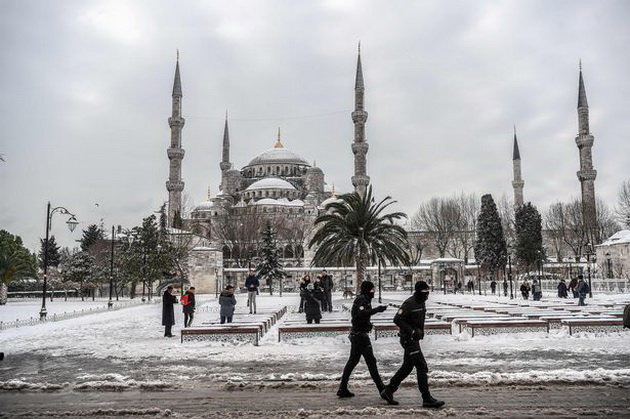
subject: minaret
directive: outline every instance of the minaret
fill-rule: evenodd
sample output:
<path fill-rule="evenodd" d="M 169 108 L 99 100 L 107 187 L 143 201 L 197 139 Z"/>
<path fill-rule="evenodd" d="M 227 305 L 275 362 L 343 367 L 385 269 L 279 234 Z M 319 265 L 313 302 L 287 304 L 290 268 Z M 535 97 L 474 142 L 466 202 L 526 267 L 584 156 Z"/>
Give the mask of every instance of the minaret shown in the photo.
<path fill-rule="evenodd" d="M 230 142 L 229 137 L 228 118 L 227 109 L 226 112 L 224 130 L 223 136 L 222 155 L 222 160 L 220 164 L 220 168 L 222 173 L 231 168 L 230 157 Z"/>
<path fill-rule="evenodd" d="M 355 109 L 352 113 L 352 118 L 354 125 L 354 141 L 352 145 L 352 151 L 354 155 L 354 176 L 352 176 L 352 183 L 355 187 L 355 191 L 364 196 L 366 192 L 367 186 L 370 182 L 366 167 L 367 160 L 366 156 L 369 147 L 365 137 L 365 124 L 367 120 L 368 114 L 364 109 L 364 82 L 363 78 L 359 42 L 355 84 Z"/>
<path fill-rule="evenodd" d="M 170 161 L 169 172 L 169 177 L 166 183 L 166 188 L 169 194 L 168 215 L 168 224 L 172 227 L 181 227 L 178 220 L 181 220 L 182 204 L 182 192 L 184 188 L 184 183 L 181 177 L 181 163 L 185 153 L 181 146 L 181 132 L 185 122 L 181 115 L 181 106 L 182 92 L 179 65 L 179 53 L 178 51 L 172 95 L 172 115 L 168 118 L 168 122 L 171 129 L 171 137 L 170 146 L 167 150 L 167 155 Z"/>
<path fill-rule="evenodd" d="M 514 206 L 515 210 L 524 204 L 523 193 L 524 182 L 521 176 L 521 160 L 520 155 L 515 128 L 514 126 L 513 160 L 513 179 L 512 184 L 514 191 Z"/>
<path fill-rule="evenodd" d="M 597 172 L 593 167 L 592 156 L 592 147 L 594 142 L 594 138 L 589 129 L 589 112 L 582 72 L 582 66 L 580 60 L 579 75 L 579 82 L 578 103 L 577 108 L 578 114 L 579 132 L 575 140 L 579 150 L 580 166 L 577 176 L 581 184 L 582 212 L 585 232 L 587 239 L 593 245 L 598 243 L 600 238 L 596 226 L 596 202 L 595 197 L 594 182 L 596 178 Z"/>

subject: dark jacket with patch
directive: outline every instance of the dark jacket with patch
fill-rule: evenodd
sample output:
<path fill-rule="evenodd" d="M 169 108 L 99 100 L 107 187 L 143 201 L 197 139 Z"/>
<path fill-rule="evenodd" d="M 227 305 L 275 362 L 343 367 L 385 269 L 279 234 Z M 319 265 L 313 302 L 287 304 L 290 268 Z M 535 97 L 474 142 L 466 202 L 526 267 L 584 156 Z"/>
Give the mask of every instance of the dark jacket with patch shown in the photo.
<path fill-rule="evenodd" d="M 351 311 L 352 321 L 352 331 L 356 333 L 367 333 L 371 331 L 372 327 L 370 320 L 372 315 L 378 312 L 377 310 L 372 308 L 370 299 L 363 294 L 359 294 L 354 301 Z"/>
<path fill-rule="evenodd" d="M 424 326 L 426 314 L 426 309 L 425 302 L 418 301 L 414 295 L 405 301 L 401 306 L 394 318 L 394 322 L 400 329 L 400 336 L 404 339 L 412 338 L 415 330 L 419 329 L 422 334 L 424 333 Z M 420 335 L 415 337 L 420 338 Z"/>

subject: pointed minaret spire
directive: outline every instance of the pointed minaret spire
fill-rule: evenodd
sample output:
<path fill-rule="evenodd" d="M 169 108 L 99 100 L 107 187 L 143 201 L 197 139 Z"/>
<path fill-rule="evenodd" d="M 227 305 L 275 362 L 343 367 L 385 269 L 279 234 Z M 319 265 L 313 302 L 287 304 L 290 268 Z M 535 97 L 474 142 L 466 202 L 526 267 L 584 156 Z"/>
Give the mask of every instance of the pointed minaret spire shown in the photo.
<path fill-rule="evenodd" d="M 352 149 L 354 156 L 354 176 L 352 176 L 352 182 L 356 192 L 363 196 L 365 195 L 370 179 L 367 173 L 367 159 L 366 155 L 368 151 L 369 147 L 365 137 L 365 124 L 369 115 L 364 109 L 364 91 L 365 91 L 360 52 L 360 44 L 359 42 L 355 83 L 355 108 L 351 115 L 354 125 L 354 140 L 352 145 Z"/>
<path fill-rule="evenodd" d="M 597 218 L 594 185 L 597 173 L 593 166 L 592 149 L 594 142 L 594 136 L 590 133 L 589 122 L 589 111 L 582 71 L 582 65 L 580 60 L 578 95 L 578 134 L 575 140 L 579 150 L 580 166 L 580 170 L 576 173 L 581 185 L 582 209 L 582 214 L 584 222 L 585 233 L 588 241 L 593 245 L 600 242 L 599 231 L 596 227 L 596 222 Z"/>
<path fill-rule="evenodd" d="M 169 177 L 166 183 L 166 188 L 169 194 L 168 209 L 168 225 L 172 227 L 180 228 L 181 217 L 182 213 L 182 192 L 184 188 L 184 183 L 181 176 L 181 168 L 182 162 L 185 152 L 182 146 L 182 137 L 181 135 L 185 120 L 182 116 L 181 108 L 182 102 L 182 92 L 179 65 L 179 52 L 178 50 L 173 88 L 172 99 L 172 114 L 168 121 L 171 131 L 170 147 L 167 150 L 167 155 L 170 161 L 169 170 Z"/>
<path fill-rule="evenodd" d="M 277 140 L 274 146 L 274 148 L 284 148 L 284 147 L 281 141 L 281 132 L 280 127 L 278 127 L 277 136 Z"/>
<path fill-rule="evenodd" d="M 225 120 L 223 137 L 222 150 L 222 160 L 220 163 L 220 168 L 222 173 L 231 168 L 230 155 L 230 144 L 228 122 L 228 112 L 226 109 Z"/>
<path fill-rule="evenodd" d="M 524 202 L 523 193 L 524 181 L 522 180 L 521 167 L 521 162 L 516 133 L 515 126 L 514 124 L 513 151 L 513 179 L 512 184 L 514 192 L 514 204 L 515 210 L 522 206 Z"/>
<path fill-rule="evenodd" d="M 207 200 L 210 201 L 212 197 L 211 192 L 211 188 L 212 187 L 208 186 L 207 191 Z"/>

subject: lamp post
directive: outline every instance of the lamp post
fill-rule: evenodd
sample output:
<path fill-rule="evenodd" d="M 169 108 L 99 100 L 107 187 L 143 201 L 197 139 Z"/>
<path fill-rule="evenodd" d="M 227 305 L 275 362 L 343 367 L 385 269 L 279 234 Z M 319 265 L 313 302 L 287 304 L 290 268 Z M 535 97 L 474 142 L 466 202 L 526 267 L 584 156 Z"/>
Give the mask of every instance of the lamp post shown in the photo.
<path fill-rule="evenodd" d="M 381 261 L 379 258 L 378 263 L 378 287 L 379 295 L 378 300 L 379 304 L 382 303 L 382 295 L 381 276 Z"/>
<path fill-rule="evenodd" d="M 113 225 L 112 224 L 111 244 L 111 248 L 110 271 L 110 275 L 109 294 L 108 309 L 111 309 L 113 305 L 112 296 L 113 285 L 114 269 L 114 253 L 115 233 L 115 229 Z"/>
<path fill-rule="evenodd" d="M 611 255 L 608 251 L 605 255 L 607 259 L 607 275 L 609 279 L 612 278 L 613 278 L 612 265 Z"/>
<path fill-rule="evenodd" d="M 508 278 L 510 286 L 510 299 L 514 299 L 513 288 L 512 266 L 511 259 L 513 247 L 513 246 L 510 242 L 507 247 L 508 253 Z"/>
<path fill-rule="evenodd" d="M 75 215 L 70 212 L 65 208 L 60 206 L 52 209 L 49 201 L 47 205 L 46 227 L 45 238 L 44 265 L 44 280 L 43 285 L 42 306 L 40 312 L 40 320 L 45 320 L 47 315 L 46 304 L 47 282 L 48 257 L 49 249 L 49 234 L 54 213 L 57 212 L 68 215 L 71 217 L 65 222 L 72 233 L 78 224 Z"/>
<path fill-rule="evenodd" d="M 591 243 L 589 241 L 586 246 L 587 268 L 588 277 L 589 291 L 589 298 L 592 298 L 592 294 L 591 275 L 591 258 L 593 255 L 593 251 Z"/>
<path fill-rule="evenodd" d="M 481 290 L 481 283 L 480 270 L 480 266 L 479 262 L 477 262 L 478 286 L 479 291 L 479 295 L 482 295 Z"/>

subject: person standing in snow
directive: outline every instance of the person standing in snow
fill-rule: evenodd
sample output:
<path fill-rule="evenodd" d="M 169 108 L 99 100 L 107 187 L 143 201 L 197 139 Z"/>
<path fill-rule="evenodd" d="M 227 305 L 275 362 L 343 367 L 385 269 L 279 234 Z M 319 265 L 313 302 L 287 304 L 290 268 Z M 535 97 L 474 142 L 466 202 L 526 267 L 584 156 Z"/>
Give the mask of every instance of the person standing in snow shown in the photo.
<path fill-rule="evenodd" d="M 386 310 L 388 306 L 382 305 L 372 309 L 371 302 L 372 298 L 373 300 L 375 288 L 373 283 L 369 281 L 363 281 L 360 287 L 361 293 L 356 298 L 351 309 L 352 323 L 352 327 L 349 339 L 351 343 L 350 356 L 344 368 L 339 388 L 336 395 L 341 398 L 353 397 L 354 393 L 350 392 L 348 388 L 348 384 L 350 376 L 362 356 L 367 364 L 370 375 L 380 393 L 383 389 L 384 385 L 380 376 L 373 351 L 369 334 L 372 328 L 370 320 L 372 315 Z"/>
<path fill-rule="evenodd" d="M 577 293 L 578 279 L 579 278 L 575 277 L 570 281 L 569 286 L 569 288 L 571 291 L 574 299 L 579 297 L 578 291 Z"/>
<path fill-rule="evenodd" d="M 172 327 L 175 323 L 174 314 L 174 309 L 173 305 L 177 303 L 177 298 L 172 294 L 173 288 L 170 284 L 165 291 L 162 298 L 162 325 L 165 326 L 165 337 L 173 337 L 172 332 Z"/>
<path fill-rule="evenodd" d="M 302 292 L 306 289 L 307 285 L 311 282 L 310 278 L 310 274 L 307 272 L 303 278 L 301 280 L 299 286 L 300 294 L 300 298 L 299 313 L 302 313 L 304 310 L 304 298 Z"/>
<path fill-rule="evenodd" d="M 228 323 L 232 323 L 233 314 L 235 310 L 235 306 L 237 302 L 233 291 L 234 287 L 231 285 L 229 283 L 221 293 L 219 297 L 220 313 L 220 324 Z"/>
<path fill-rule="evenodd" d="M 245 282 L 245 287 L 248 293 L 248 297 L 247 304 L 249 308 L 250 314 L 256 314 L 256 297 L 260 283 L 258 278 L 253 270 L 250 270 Z"/>
<path fill-rule="evenodd" d="M 578 305 L 580 306 L 584 306 L 586 305 L 584 301 L 587 295 L 590 291 L 589 285 L 585 282 L 583 277 L 584 276 L 580 275 L 578 276 L 579 282 L 578 281 L 577 291 L 579 296 L 579 300 Z"/>
<path fill-rule="evenodd" d="M 538 280 L 534 280 L 533 283 L 532 288 L 532 292 L 533 300 L 536 301 L 540 301 L 542 297 L 542 289 L 541 284 L 538 283 Z"/>
<path fill-rule="evenodd" d="M 429 295 L 429 285 L 424 281 L 418 281 L 415 285 L 415 291 L 412 297 L 408 298 L 401 306 L 394 318 L 394 323 L 399 327 L 400 343 L 404 350 L 404 356 L 402 365 L 381 392 L 381 397 L 391 404 L 397 406 L 398 402 L 392 397 L 403 381 L 415 367 L 417 374 L 418 386 L 423 398 L 423 407 L 440 408 L 445 402 L 433 398 L 430 392 L 428 382 L 428 367 L 418 342 L 424 338 L 424 326 L 426 314 L 426 307 L 425 303 Z"/>
<path fill-rule="evenodd" d="M 504 279 L 503 283 L 503 287 L 504 295 L 506 298 L 508 294 L 508 283 L 507 279 Z"/>
<path fill-rule="evenodd" d="M 494 295 L 496 292 L 497 282 L 493 279 L 490 284 L 491 288 L 491 293 Z"/>
<path fill-rule="evenodd" d="M 558 297 L 561 298 L 567 298 L 568 296 L 566 283 L 564 279 L 561 279 L 559 284 L 558 285 L 557 290 L 558 288 Z"/>
<path fill-rule="evenodd" d="M 190 327 L 193 320 L 196 303 L 195 300 L 195 287 L 190 287 L 186 292 L 181 298 L 181 302 L 183 306 L 184 320 L 184 327 Z"/>
<path fill-rule="evenodd" d="M 530 289 L 531 289 L 527 279 L 525 279 L 520 288 L 520 290 L 522 294 L 523 299 L 528 300 L 529 296 Z"/>
<path fill-rule="evenodd" d="M 323 311 L 332 312 L 332 292 L 334 284 L 332 276 L 329 275 L 326 270 L 323 270 L 321 276 L 320 282 L 321 284 L 324 297 L 324 302 Z"/>
<path fill-rule="evenodd" d="M 315 324 L 319 324 L 322 316 L 321 311 L 321 306 L 323 298 L 323 294 L 318 284 L 309 283 L 304 290 L 301 291 L 301 295 L 304 300 L 304 311 L 306 316 L 306 320 L 308 324 L 312 324 L 314 320 Z"/>

